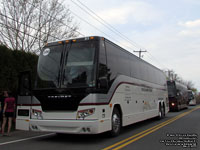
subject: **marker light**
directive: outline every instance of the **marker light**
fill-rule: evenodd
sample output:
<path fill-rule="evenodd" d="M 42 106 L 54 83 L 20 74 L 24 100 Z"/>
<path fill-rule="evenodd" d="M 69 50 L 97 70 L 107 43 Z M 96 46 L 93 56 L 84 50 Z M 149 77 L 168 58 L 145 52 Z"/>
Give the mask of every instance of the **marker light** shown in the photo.
<path fill-rule="evenodd" d="M 58 41 L 59 44 L 62 44 L 62 41 Z"/>
<path fill-rule="evenodd" d="M 175 103 L 172 103 L 172 106 L 175 106 Z"/>
<path fill-rule="evenodd" d="M 109 106 L 110 106 L 111 109 L 112 107 L 112 103 L 111 102 Z"/>
<path fill-rule="evenodd" d="M 76 40 L 71 40 L 74 42 L 76 42 Z"/>
<path fill-rule="evenodd" d="M 95 39 L 93 38 L 95 37 L 90 37 L 91 40 Z"/>
<path fill-rule="evenodd" d="M 69 40 L 64 41 L 67 43 L 69 43 Z"/>

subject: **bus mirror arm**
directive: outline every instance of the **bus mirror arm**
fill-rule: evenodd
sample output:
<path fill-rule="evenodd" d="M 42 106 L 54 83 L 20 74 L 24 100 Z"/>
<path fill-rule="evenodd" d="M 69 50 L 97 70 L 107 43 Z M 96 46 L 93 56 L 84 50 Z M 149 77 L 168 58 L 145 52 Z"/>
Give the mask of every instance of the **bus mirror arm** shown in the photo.
<path fill-rule="evenodd" d="M 28 96 L 32 95 L 32 91 L 31 80 L 31 71 L 27 70 L 29 71 L 20 72 L 19 77 L 19 81 L 18 85 L 19 83 L 18 92 L 21 94 L 19 95 Z"/>
<path fill-rule="evenodd" d="M 99 84 L 100 86 L 98 87 L 103 88 L 107 88 L 108 86 L 108 82 L 107 77 L 103 77 L 99 78 Z"/>

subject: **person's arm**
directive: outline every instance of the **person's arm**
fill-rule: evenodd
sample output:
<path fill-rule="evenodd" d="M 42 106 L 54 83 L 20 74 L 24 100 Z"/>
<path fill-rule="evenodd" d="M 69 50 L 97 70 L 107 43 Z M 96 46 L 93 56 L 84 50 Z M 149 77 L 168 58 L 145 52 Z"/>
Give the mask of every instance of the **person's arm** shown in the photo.
<path fill-rule="evenodd" d="M 16 108 L 16 103 L 14 101 L 14 113 Z"/>
<path fill-rule="evenodd" d="M 4 115 L 7 107 L 7 102 L 5 101 L 3 112 Z"/>

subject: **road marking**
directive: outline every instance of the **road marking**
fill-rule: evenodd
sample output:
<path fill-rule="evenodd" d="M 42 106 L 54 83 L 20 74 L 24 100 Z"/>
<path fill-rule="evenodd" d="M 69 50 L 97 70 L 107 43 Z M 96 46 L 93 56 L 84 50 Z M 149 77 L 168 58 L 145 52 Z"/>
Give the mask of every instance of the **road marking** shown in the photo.
<path fill-rule="evenodd" d="M 110 149 L 114 150 L 118 150 L 136 141 L 153 132 L 154 132 L 159 129 L 173 122 L 178 119 L 179 119 L 195 110 L 196 110 L 200 108 L 200 106 L 198 107 L 197 107 L 193 109 L 183 113 L 166 121 L 152 127 L 137 134 L 127 138 L 121 141 L 114 144 L 103 149 L 104 150 L 110 150 Z M 117 146 L 119 147 L 116 147 Z"/>
<path fill-rule="evenodd" d="M 20 142 L 33 139 L 39 138 L 51 135 L 56 134 L 54 133 L 48 133 L 50 134 L 46 134 L 32 137 L 22 139 L 10 141 L 8 142 L 0 143 L 0 146 L 4 145 L 9 144 Z"/>

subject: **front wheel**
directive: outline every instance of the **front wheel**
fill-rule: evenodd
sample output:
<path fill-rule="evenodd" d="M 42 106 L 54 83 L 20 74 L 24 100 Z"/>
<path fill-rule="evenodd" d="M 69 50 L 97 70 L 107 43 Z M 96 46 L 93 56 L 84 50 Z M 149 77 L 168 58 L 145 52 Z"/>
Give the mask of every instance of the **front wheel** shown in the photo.
<path fill-rule="evenodd" d="M 111 120 L 112 128 L 110 132 L 111 136 L 115 136 L 119 135 L 120 131 L 121 131 L 121 127 L 122 123 L 121 120 L 121 116 L 118 109 L 114 108 Z"/>

